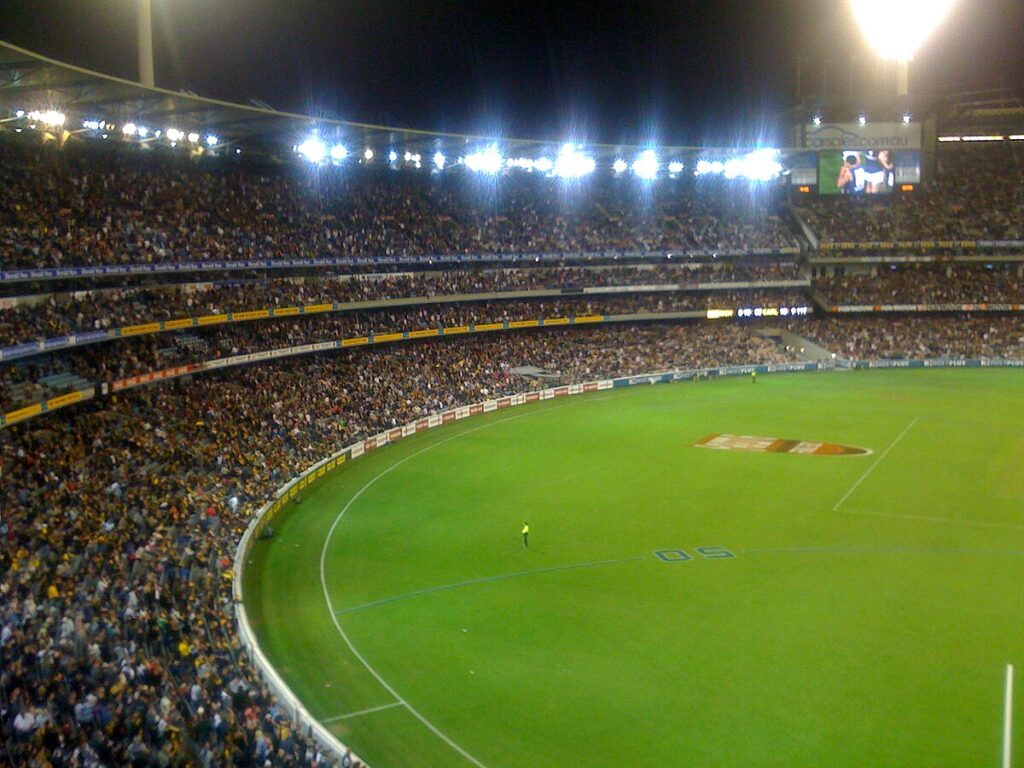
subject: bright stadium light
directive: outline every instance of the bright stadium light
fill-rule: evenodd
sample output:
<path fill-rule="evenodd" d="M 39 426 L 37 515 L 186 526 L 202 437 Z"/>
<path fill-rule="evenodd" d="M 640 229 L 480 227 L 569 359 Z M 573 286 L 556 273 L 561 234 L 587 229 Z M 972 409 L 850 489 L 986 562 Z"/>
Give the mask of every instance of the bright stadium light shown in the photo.
<path fill-rule="evenodd" d="M 634 161 L 631 168 L 638 178 L 647 180 L 654 179 L 657 175 L 659 168 L 659 162 L 654 150 L 649 149 L 642 152 Z"/>
<path fill-rule="evenodd" d="M 121 130 L 124 135 L 129 136 L 135 136 L 138 132 L 138 128 L 135 123 L 129 122 L 122 126 Z"/>
<path fill-rule="evenodd" d="M 571 143 L 562 146 L 554 163 L 553 171 L 554 175 L 564 179 L 578 178 L 592 173 L 596 167 L 596 161 L 592 158 L 581 153 Z"/>
<path fill-rule="evenodd" d="M 625 160 L 619 158 L 614 161 L 612 166 L 613 170 L 616 174 L 620 174 L 626 171 L 628 167 L 628 165 Z"/>
<path fill-rule="evenodd" d="M 312 136 L 296 147 L 296 151 L 304 157 L 311 163 L 318 164 L 323 161 L 327 153 L 327 148 L 323 142 L 316 136 Z"/>
<path fill-rule="evenodd" d="M 67 117 L 62 113 L 55 110 L 47 110 L 43 111 L 32 111 L 28 113 L 28 119 L 39 122 L 49 127 L 61 127 L 64 123 Z"/>
<path fill-rule="evenodd" d="M 858 125 L 862 127 L 866 125 L 867 121 L 867 116 L 864 114 L 862 114 L 858 116 Z"/>
<path fill-rule="evenodd" d="M 364 160 L 368 162 L 372 160 L 374 156 L 373 150 L 369 148 L 364 150 L 363 156 Z"/>
<path fill-rule="evenodd" d="M 137 133 L 139 137 L 144 138 L 148 136 L 150 131 L 148 127 L 144 126 L 137 126 Z"/>
<path fill-rule="evenodd" d="M 343 144 L 336 144 L 331 148 L 330 153 L 331 159 L 336 162 L 341 162 L 348 156 L 348 150 Z"/>
<path fill-rule="evenodd" d="M 668 164 L 668 169 L 671 174 L 677 174 L 682 172 L 684 168 L 684 164 L 679 161 L 673 161 Z"/>
<path fill-rule="evenodd" d="M 433 164 L 435 169 L 439 171 L 443 170 L 446 163 L 446 159 L 445 155 L 441 151 L 436 151 L 432 159 Z"/>
<path fill-rule="evenodd" d="M 490 174 L 496 174 L 500 172 L 505 163 L 496 146 L 492 145 L 485 149 L 465 156 L 465 164 L 471 171 Z"/>
<path fill-rule="evenodd" d="M 910 61 L 916 52 L 947 15 L 956 0 L 850 0 L 851 10 L 869 45 L 883 59 L 904 62 Z"/>
<path fill-rule="evenodd" d="M 902 121 L 904 125 L 908 125 L 910 124 L 912 120 L 912 116 L 908 113 L 903 115 L 902 120 Z"/>
<path fill-rule="evenodd" d="M 82 127 L 88 130 L 100 130 L 102 126 L 102 122 L 94 119 L 82 121 Z"/>
<path fill-rule="evenodd" d="M 209 147 L 213 147 L 220 143 L 220 140 L 218 136 L 211 134 L 206 137 L 206 143 Z"/>
<path fill-rule="evenodd" d="M 813 124 L 816 126 L 820 126 L 822 123 L 822 116 L 819 114 L 815 114 L 812 119 Z"/>
<path fill-rule="evenodd" d="M 166 131 L 166 136 L 169 141 L 174 142 L 180 141 L 184 137 L 184 133 L 180 129 L 174 128 L 167 128 Z"/>
<path fill-rule="evenodd" d="M 199 142 L 200 138 L 200 134 L 197 132 L 190 132 L 187 137 L 190 143 L 195 144 Z"/>
<path fill-rule="evenodd" d="M 395 150 L 391 150 L 388 155 L 388 159 L 390 163 L 396 163 L 398 159 L 398 154 Z"/>

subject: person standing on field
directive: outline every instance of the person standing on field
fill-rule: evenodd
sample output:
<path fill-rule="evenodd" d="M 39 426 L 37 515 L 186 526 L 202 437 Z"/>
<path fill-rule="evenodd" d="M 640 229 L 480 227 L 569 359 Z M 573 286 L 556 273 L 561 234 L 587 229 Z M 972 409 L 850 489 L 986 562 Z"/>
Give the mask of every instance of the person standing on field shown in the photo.
<path fill-rule="evenodd" d="M 528 523 L 525 521 L 521 531 L 523 539 L 523 544 L 525 548 L 528 548 L 528 540 L 529 532 L 530 528 Z"/>

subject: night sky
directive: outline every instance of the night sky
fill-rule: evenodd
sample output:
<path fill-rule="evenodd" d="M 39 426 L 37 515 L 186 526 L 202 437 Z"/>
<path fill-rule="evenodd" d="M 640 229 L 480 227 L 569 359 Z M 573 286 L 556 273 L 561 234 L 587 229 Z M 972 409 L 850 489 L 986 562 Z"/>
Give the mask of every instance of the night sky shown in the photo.
<path fill-rule="evenodd" d="M 230 100 L 261 99 L 277 109 L 426 129 L 539 138 L 573 136 L 580 140 L 619 142 L 712 143 L 743 138 L 781 124 L 781 111 L 791 104 L 797 57 L 845 56 L 865 52 L 844 0 L 761 0 L 581 2 L 431 0 L 154 0 L 157 85 Z M 959 0 L 957 8 L 914 60 L 911 88 L 920 94 L 1024 86 L 1024 3 L 1019 0 Z M 1 0 L 0 38 L 61 60 L 127 78 L 136 79 L 135 0 Z"/>

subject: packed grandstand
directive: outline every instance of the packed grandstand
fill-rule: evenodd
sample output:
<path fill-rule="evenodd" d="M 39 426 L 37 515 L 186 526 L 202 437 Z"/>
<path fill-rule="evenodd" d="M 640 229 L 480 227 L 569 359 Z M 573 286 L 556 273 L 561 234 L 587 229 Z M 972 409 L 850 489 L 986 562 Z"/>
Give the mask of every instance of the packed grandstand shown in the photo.
<path fill-rule="evenodd" d="M 0 133 L 0 412 L 6 413 L 0 435 L 0 708 L 0 762 L 13 766 L 352 765 L 355 758 L 329 754 L 273 695 L 238 639 L 232 595 L 234 549 L 251 518 L 289 478 L 344 446 L 446 409 L 549 386 L 643 373 L 820 360 L 829 365 L 892 360 L 1024 358 L 1024 188 L 1020 187 L 1024 147 L 1014 144 L 942 148 L 932 183 L 910 195 L 862 199 L 795 197 L 784 187 L 679 177 L 645 188 L 610 175 L 565 198 L 557 181 L 532 175 L 506 178 L 486 195 L 472 177 L 375 169 L 313 174 L 300 163 L 228 156 L 196 159 L 171 150 L 144 152 L 114 141 L 42 141 L 32 131 Z M 21 275 L 20 270 L 280 259 L 334 260 L 277 272 L 245 266 L 196 277 L 193 272 L 89 277 Z M 908 246 L 909 241 L 1000 241 L 997 246 Z M 850 242 L 848 258 L 814 246 Z M 878 254 L 856 243 L 887 243 Z M 357 260 L 384 257 L 376 267 Z"/>

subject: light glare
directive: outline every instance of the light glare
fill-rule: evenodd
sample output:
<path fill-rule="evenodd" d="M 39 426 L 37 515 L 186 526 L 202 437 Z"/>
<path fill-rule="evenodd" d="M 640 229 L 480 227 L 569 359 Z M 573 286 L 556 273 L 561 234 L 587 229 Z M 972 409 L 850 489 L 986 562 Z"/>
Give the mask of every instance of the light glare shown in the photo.
<path fill-rule="evenodd" d="M 438 151 L 434 155 L 432 159 L 435 169 L 439 171 L 444 169 L 446 162 L 446 157 L 442 152 Z"/>
<path fill-rule="evenodd" d="M 498 151 L 496 146 L 492 145 L 484 150 L 473 153 L 465 157 L 465 164 L 471 171 L 492 174 L 499 173 L 504 165 L 504 160 Z"/>
<path fill-rule="evenodd" d="M 657 175 L 659 167 L 658 158 L 653 150 L 645 150 L 633 162 L 632 169 L 636 176 L 644 180 L 654 179 Z"/>
<path fill-rule="evenodd" d="M 332 160 L 339 162 L 344 160 L 348 154 L 348 150 L 344 145 L 336 144 L 331 148 L 330 153 Z"/>
<path fill-rule="evenodd" d="M 851 0 L 851 10 L 869 45 L 883 59 L 907 62 L 911 60 L 918 49 L 944 19 L 954 4 L 955 0 Z"/>
<path fill-rule="evenodd" d="M 318 164 L 323 161 L 327 153 L 327 149 L 324 143 L 318 138 L 314 136 L 309 138 L 297 147 L 296 151 L 304 157 L 311 163 Z"/>
<path fill-rule="evenodd" d="M 615 160 L 612 167 L 615 173 L 620 174 L 627 170 L 628 166 L 625 160 L 620 158 Z"/>

